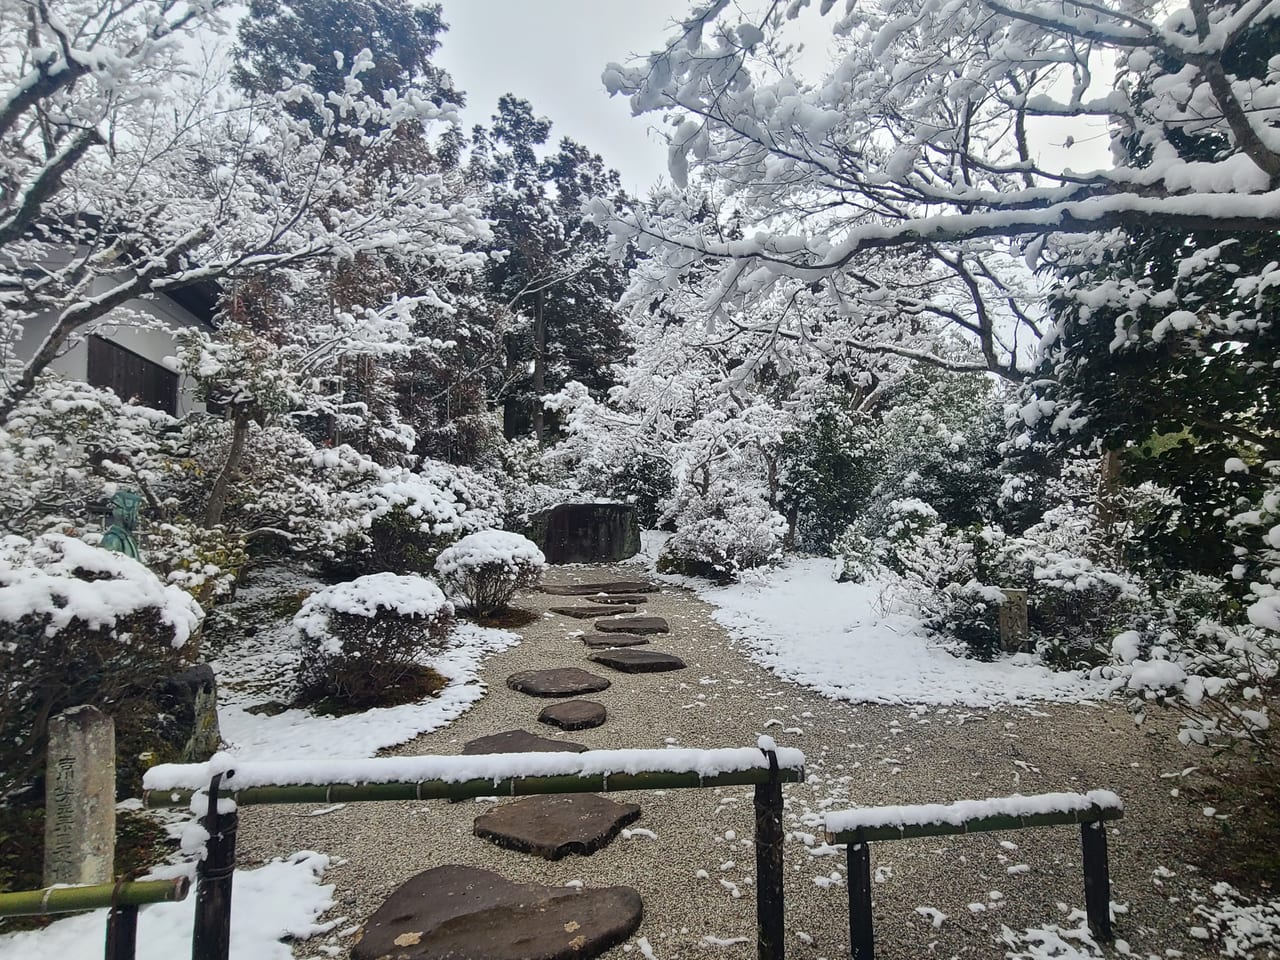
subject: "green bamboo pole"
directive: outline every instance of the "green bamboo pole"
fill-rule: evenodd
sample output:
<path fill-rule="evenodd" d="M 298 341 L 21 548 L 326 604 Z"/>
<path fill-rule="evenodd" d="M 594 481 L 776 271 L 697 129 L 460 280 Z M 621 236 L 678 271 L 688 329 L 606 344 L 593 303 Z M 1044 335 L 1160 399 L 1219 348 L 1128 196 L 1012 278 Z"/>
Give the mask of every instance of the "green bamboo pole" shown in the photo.
<path fill-rule="evenodd" d="M 43 889 L 5 893 L 0 893 L 0 917 L 31 915 L 43 915 L 106 908 L 113 906 L 134 906 L 165 902 L 182 901 L 187 895 L 190 883 L 185 877 L 172 880 L 142 881 L 88 885 L 48 887 Z"/>
<path fill-rule="evenodd" d="M 298 804 L 437 799 L 463 800 L 475 797 L 578 793 L 601 793 L 640 790 L 756 785 L 770 781 L 770 772 L 766 767 L 702 776 L 696 773 L 660 771 L 631 774 L 622 773 L 511 778 L 500 780 L 484 779 L 455 782 L 433 781 L 362 784 L 311 784 L 255 787 L 221 793 L 241 805 L 278 804 L 294 803 Z M 194 792 L 190 790 L 144 790 L 143 801 L 146 808 L 186 807 Z M 777 771 L 781 781 L 791 783 L 803 782 L 804 770 L 783 768 Z"/>
<path fill-rule="evenodd" d="M 1122 809 L 1094 807 L 1088 810 L 1068 811 L 1020 816 L 998 815 L 971 820 L 961 824 L 934 823 L 893 826 L 866 827 L 827 833 L 827 842 L 833 844 L 854 843 L 942 836 L 1046 826 L 1083 824 L 1122 819 Z"/>

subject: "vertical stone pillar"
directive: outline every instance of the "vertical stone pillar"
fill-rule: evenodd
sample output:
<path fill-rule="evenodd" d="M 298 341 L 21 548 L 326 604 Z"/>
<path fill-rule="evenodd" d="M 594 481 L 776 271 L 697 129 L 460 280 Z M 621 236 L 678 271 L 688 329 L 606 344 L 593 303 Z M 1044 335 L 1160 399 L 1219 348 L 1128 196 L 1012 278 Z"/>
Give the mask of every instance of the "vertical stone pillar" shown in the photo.
<path fill-rule="evenodd" d="M 44 885 L 109 883 L 113 877 L 115 834 L 115 741 L 113 720 L 93 706 L 75 706 L 50 720 L 46 773 L 46 810 L 44 856 Z"/>
<path fill-rule="evenodd" d="M 999 609 L 999 629 L 1001 648 L 1005 651 L 1016 651 L 1029 635 L 1027 589 L 1001 588 L 1005 598 Z"/>

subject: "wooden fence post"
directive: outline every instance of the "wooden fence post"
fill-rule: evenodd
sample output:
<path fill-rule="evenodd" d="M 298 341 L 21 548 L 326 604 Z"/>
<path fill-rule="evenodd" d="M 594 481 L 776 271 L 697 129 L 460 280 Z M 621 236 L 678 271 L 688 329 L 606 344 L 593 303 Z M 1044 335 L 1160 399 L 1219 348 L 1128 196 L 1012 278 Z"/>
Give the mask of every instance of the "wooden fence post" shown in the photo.
<path fill-rule="evenodd" d="M 757 960 L 784 960 L 785 948 L 783 873 L 783 804 L 782 785 L 776 753 L 766 749 L 770 770 L 769 781 L 755 785 L 754 799 L 757 906 Z"/>
<path fill-rule="evenodd" d="M 847 877 L 849 908 L 850 956 L 858 960 L 874 960 L 874 940 L 870 862 L 870 844 L 865 842 L 857 843 L 847 843 Z"/>
<path fill-rule="evenodd" d="M 1109 943 L 1113 938 L 1110 916 L 1110 884 L 1105 820 L 1081 824 L 1084 882 L 1087 919 L 1089 927 L 1096 940 Z"/>
<path fill-rule="evenodd" d="M 238 813 L 218 814 L 218 795 L 222 774 L 213 776 L 208 793 L 208 808 L 204 823 L 209 835 L 205 857 L 197 866 L 197 895 L 193 933 L 192 960 L 229 960 L 232 885 L 235 863 L 235 853 Z"/>

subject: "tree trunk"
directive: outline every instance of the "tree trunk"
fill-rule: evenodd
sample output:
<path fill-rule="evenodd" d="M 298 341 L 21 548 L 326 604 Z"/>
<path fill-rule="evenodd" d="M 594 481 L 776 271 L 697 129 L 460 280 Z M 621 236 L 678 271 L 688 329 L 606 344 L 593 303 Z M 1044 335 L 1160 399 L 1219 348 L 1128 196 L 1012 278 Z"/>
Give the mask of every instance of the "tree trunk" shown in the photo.
<path fill-rule="evenodd" d="M 540 290 L 536 293 L 534 328 L 534 352 L 532 378 L 532 387 L 534 396 L 532 416 L 534 434 L 539 446 L 543 445 L 545 438 L 545 414 L 542 397 L 546 391 L 545 370 L 546 336 L 546 328 L 544 312 L 544 292 Z"/>
<path fill-rule="evenodd" d="M 250 418 L 249 407 L 237 404 L 233 412 L 231 444 L 226 460 L 213 485 L 205 513 L 204 527 L 213 527 L 220 524 L 225 507 L 227 493 L 231 479 L 238 469 L 243 456 Z"/>

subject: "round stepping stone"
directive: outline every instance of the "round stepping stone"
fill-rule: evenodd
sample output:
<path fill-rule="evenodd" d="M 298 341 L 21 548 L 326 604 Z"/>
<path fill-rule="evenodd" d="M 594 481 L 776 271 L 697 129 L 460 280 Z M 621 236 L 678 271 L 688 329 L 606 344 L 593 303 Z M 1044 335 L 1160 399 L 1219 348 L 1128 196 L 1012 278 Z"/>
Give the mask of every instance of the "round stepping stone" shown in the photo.
<path fill-rule="evenodd" d="M 538 715 L 538 721 L 568 731 L 594 728 L 603 724 L 607 718 L 607 712 L 605 706 L 597 702 L 585 700 L 570 700 L 546 706 Z"/>
<path fill-rule="evenodd" d="M 499 753 L 551 752 L 583 752 L 588 749 L 586 745 L 570 741 L 545 738 L 521 729 L 516 729 L 474 739 L 464 745 L 462 753 L 468 755 Z"/>
<path fill-rule="evenodd" d="M 509 688 L 534 696 L 547 697 L 566 697 L 601 691 L 611 686 L 609 680 L 576 667 L 567 667 L 541 670 L 520 671 L 509 676 L 506 681 Z"/>
<path fill-rule="evenodd" d="M 589 649 L 600 649 L 626 647 L 649 644 L 649 638 L 632 634 L 616 634 L 586 634 L 581 637 L 584 643 Z"/>
<path fill-rule="evenodd" d="M 686 668 L 687 664 L 677 656 L 653 650 L 620 649 L 603 651 L 590 655 L 589 659 L 622 672 L 629 673 L 666 672 Z"/>
<path fill-rule="evenodd" d="M 491 871 L 454 864 L 431 869 L 414 876 L 394 891 L 364 926 L 351 954 L 354 960 L 464 960 L 469 957 L 490 960 L 588 960 L 627 940 L 637 930 L 644 914 L 640 894 L 631 887 L 615 886 L 596 889 L 514 883 Z"/>
<path fill-rule="evenodd" d="M 474 834 L 505 848 L 533 854 L 555 861 L 571 853 L 588 855 L 607 846 L 624 827 L 640 817 L 640 806 L 632 803 L 620 803 L 592 794 L 570 794 L 530 797 L 496 807 L 476 818 L 474 824 Z"/>
<path fill-rule="evenodd" d="M 595 605 L 597 606 L 553 606 L 549 608 L 551 612 L 578 619 L 590 619 L 617 614 L 635 613 L 638 609 L 631 605 L 614 607 Z"/>
<path fill-rule="evenodd" d="M 669 627 L 667 621 L 660 617 L 621 617 L 611 620 L 599 620 L 594 625 L 596 630 L 603 632 L 616 632 L 638 634 L 646 634 L 669 633 Z"/>
<path fill-rule="evenodd" d="M 658 592 L 660 586 L 644 581 L 608 581 L 608 582 L 574 584 L 542 584 L 540 588 L 544 593 L 560 596 L 588 596 L 594 594 L 620 594 L 653 593 Z"/>

